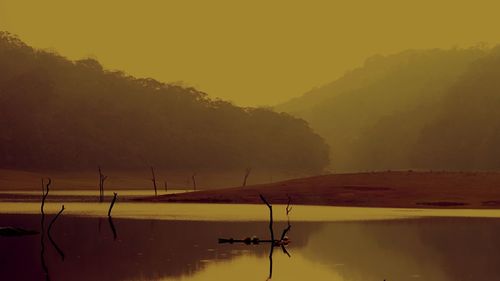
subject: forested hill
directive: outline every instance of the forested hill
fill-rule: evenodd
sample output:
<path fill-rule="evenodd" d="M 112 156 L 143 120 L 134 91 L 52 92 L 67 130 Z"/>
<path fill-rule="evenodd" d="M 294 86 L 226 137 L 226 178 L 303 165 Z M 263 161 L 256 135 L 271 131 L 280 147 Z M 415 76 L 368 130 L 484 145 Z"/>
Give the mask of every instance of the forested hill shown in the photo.
<path fill-rule="evenodd" d="M 364 171 L 419 168 L 424 169 L 454 169 L 458 167 L 466 167 L 470 169 L 492 167 L 475 159 L 477 152 L 486 155 L 487 151 L 493 151 L 494 130 L 499 120 L 491 108 L 498 108 L 497 98 L 500 88 L 494 81 L 500 72 L 495 69 L 497 60 L 491 58 L 491 49 L 475 47 L 466 49 L 453 49 L 411 50 L 388 56 L 375 56 L 367 60 L 363 66 L 348 72 L 342 77 L 322 87 L 317 88 L 302 96 L 275 108 L 279 111 L 287 112 L 306 120 L 314 130 L 324 137 L 330 146 L 332 167 L 336 171 Z M 484 59 L 483 63 L 478 64 L 473 72 L 469 72 L 470 66 Z M 486 112 L 480 106 L 485 106 Z"/>
<path fill-rule="evenodd" d="M 490 51 L 488 55 L 474 62 L 453 86 L 447 91 L 447 95 L 435 108 L 435 118 L 424 126 L 412 155 L 412 159 L 416 167 L 429 167 L 434 169 L 473 170 L 500 170 L 500 47 L 496 47 Z"/>
<path fill-rule="evenodd" d="M 55 53 L 33 49 L 14 36 L 4 32 L 0 36 L 0 166 L 4 168 L 61 169 L 95 168 L 99 164 L 111 168 L 133 168 L 154 165 L 158 167 L 193 170 L 207 168 L 212 169 L 243 168 L 250 167 L 264 169 L 311 172 L 319 172 L 328 165 L 328 147 L 320 136 L 314 133 L 305 121 L 288 115 L 261 108 L 240 108 L 226 101 L 209 99 L 205 93 L 192 88 L 162 83 L 156 80 L 135 78 L 118 71 L 106 71 L 96 60 L 90 59 L 71 61 Z"/>

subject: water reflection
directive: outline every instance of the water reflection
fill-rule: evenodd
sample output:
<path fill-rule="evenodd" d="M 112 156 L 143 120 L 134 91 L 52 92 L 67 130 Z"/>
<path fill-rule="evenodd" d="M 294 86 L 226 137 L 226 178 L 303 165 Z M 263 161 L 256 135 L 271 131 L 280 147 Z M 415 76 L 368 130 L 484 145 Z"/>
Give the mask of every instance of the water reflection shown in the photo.
<path fill-rule="evenodd" d="M 297 281 L 309 280 L 330 281 L 346 281 L 350 279 L 345 279 L 336 271 L 324 266 L 319 265 L 306 258 L 300 254 L 294 254 L 294 258 L 290 259 L 285 255 L 274 255 L 274 271 L 271 279 L 262 272 L 267 272 L 268 268 L 268 264 L 263 262 L 262 258 L 254 255 L 244 255 L 238 256 L 227 262 L 214 262 L 202 270 L 196 272 L 192 275 L 184 278 L 170 277 L 165 277 L 158 280 L 167 281 L 176 281 L 181 280 L 198 281 L 221 280 L 256 281 L 272 280 Z M 356 281 L 367 281 L 359 279 L 352 279 Z M 126 279 L 131 281 L 132 279 Z"/>
<path fill-rule="evenodd" d="M 45 280 L 49 281 L 50 280 L 48 268 L 46 264 L 45 257 L 45 235 L 44 218 L 44 214 L 42 213 L 41 219 L 41 223 L 40 242 L 40 255 L 41 267 L 42 267 L 45 279 Z"/>
<path fill-rule="evenodd" d="M 116 229 L 114 225 L 113 220 L 111 216 L 108 217 L 108 223 L 109 221 L 110 228 L 113 234 L 113 240 L 117 241 L 117 234 Z"/>
<path fill-rule="evenodd" d="M 92 218 L 64 216 L 57 224 L 52 234 L 55 241 L 63 245 L 66 256 L 63 264 L 54 247 L 46 247 L 44 254 L 45 263 L 50 267 L 50 280 L 114 280 L 167 280 L 171 281 L 222 280 L 264 280 L 270 276 L 275 280 L 328 280 L 347 281 L 384 280 L 413 281 L 418 280 L 463 281 L 500 280 L 500 268 L 496 265 L 500 259 L 500 219 L 433 219 L 367 222 L 293 223 L 292 243 L 288 247 L 294 257 L 290 258 L 275 248 L 271 256 L 269 244 L 249 245 L 240 244 L 222 245 L 217 244 L 217 236 L 244 237 L 251 235 L 262 237 L 268 236 L 267 222 L 223 222 L 165 221 L 112 219 L 119 232 L 119 238 L 115 240 L 112 231 L 97 233 L 98 219 Z M 41 280 L 45 275 L 40 263 L 41 244 L 38 236 L 29 236 L 21 238 L 0 238 L 0 280 Z M 0 225 L 17 225 L 24 228 L 32 228 L 40 223 L 40 216 L 13 215 L 0 217 Z M 275 223 L 276 229 L 284 229 L 287 223 Z"/>
<path fill-rule="evenodd" d="M 45 190 L 44 179 L 41 180 L 42 188 L 42 198 L 40 210 L 41 210 L 40 227 L 41 231 L 40 232 L 40 244 L 41 248 L 40 252 L 41 264 L 44 274 L 45 280 L 49 281 L 50 280 L 48 268 L 46 264 L 45 257 L 45 219 L 44 206 L 46 198 L 48 195 L 49 191 L 49 187 L 51 183 L 51 179 L 49 177 L 48 182 L 48 183 Z"/>
<path fill-rule="evenodd" d="M 64 261 L 65 256 L 64 253 L 52 237 L 51 232 L 53 226 L 56 221 L 65 209 L 63 204 L 62 207 L 60 211 L 51 221 L 47 230 L 47 235 L 52 245 L 56 250 L 60 256 L 62 261 Z M 42 216 L 43 218 L 43 213 L 42 212 Z M 42 225 L 43 223 L 43 219 L 42 220 Z"/>
<path fill-rule="evenodd" d="M 262 240 L 255 236 L 246 238 L 242 240 L 236 240 L 232 238 L 228 239 L 223 239 L 219 238 L 219 244 L 223 244 L 227 243 L 231 244 L 238 243 L 243 243 L 247 245 L 257 245 L 261 243 L 270 243 L 269 260 L 269 271 L 268 280 L 272 279 L 273 267 L 273 255 L 275 247 L 281 247 L 282 251 L 289 257 L 291 256 L 285 247 L 289 245 L 289 240 L 286 235 L 291 229 L 289 214 L 292 208 L 290 205 L 291 200 L 288 196 L 288 203 L 286 207 L 285 211 L 287 218 L 287 227 L 283 229 L 282 234 L 279 239 L 276 240 L 274 234 L 274 225 L 273 210 L 272 206 L 265 198 L 261 193 L 259 195 L 264 204 L 268 207 L 269 211 L 269 224 L 270 240 Z"/>
<path fill-rule="evenodd" d="M 121 202 L 113 208 L 113 218 L 153 219 L 158 220 L 192 220 L 215 221 L 257 221 L 268 220 L 269 215 L 267 210 L 260 204 L 216 204 L 186 203 L 170 203 L 166 204 Z M 340 207 L 294 205 L 293 221 L 323 222 L 328 221 L 379 220 L 436 217 L 457 217 L 500 218 L 500 209 L 469 210 L 465 209 L 409 209 L 387 208 Z M 87 216 L 101 217 L 105 216 L 109 208 L 108 204 L 85 202 L 65 202 L 67 209 L 64 215 Z M 0 214 L 40 214 L 40 202 L 0 202 Z M 59 211 L 61 203 L 53 202 L 47 202 L 45 208 L 46 213 L 55 214 Z M 287 222 L 286 212 L 279 211 L 274 216 L 274 221 Z M 286 205 L 273 205 L 281 210 L 285 209 Z"/>

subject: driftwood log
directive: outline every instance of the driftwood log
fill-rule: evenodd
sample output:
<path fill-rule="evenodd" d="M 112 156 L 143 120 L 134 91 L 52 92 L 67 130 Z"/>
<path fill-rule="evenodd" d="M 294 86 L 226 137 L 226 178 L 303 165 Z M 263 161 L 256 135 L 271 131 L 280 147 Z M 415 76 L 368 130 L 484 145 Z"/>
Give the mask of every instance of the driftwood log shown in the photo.
<path fill-rule="evenodd" d="M 14 237 L 30 235 L 34 235 L 40 233 L 37 231 L 24 229 L 22 228 L 8 226 L 6 227 L 0 227 L 0 236 L 5 237 Z"/>

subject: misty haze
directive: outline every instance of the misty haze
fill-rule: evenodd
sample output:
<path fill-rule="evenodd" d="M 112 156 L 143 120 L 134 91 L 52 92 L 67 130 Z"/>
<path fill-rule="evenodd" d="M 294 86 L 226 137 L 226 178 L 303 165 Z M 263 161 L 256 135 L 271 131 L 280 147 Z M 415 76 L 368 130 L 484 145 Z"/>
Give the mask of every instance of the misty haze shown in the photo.
<path fill-rule="evenodd" d="M 464 4 L 452 0 L 409 2 L 387 0 L 354 2 L 326 1 L 299 2 L 275 1 L 126 1 L 24 1 L 0 0 L 0 250 L 0 280 L 18 281 L 42 280 L 179 281 L 218 280 L 456 281 L 487 281 L 499 279 L 500 211 L 500 52 L 498 4 L 484 0 Z"/>

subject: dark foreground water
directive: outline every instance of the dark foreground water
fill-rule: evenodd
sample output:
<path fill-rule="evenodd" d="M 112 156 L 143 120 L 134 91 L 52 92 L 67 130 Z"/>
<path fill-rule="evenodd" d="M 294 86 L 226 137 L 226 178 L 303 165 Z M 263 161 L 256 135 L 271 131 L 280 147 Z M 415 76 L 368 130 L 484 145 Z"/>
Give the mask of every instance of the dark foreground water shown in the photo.
<path fill-rule="evenodd" d="M 267 222 L 221 222 L 113 219 L 112 224 L 105 218 L 63 216 L 52 227 L 53 244 L 46 235 L 42 244 L 41 235 L 10 238 L 0 237 L 0 280 L 46 280 L 46 276 L 55 281 L 122 280 L 268 280 L 272 265 L 272 280 L 345 280 L 356 281 L 385 280 L 389 281 L 422 280 L 458 280 L 485 281 L 500 280 L 500 220 L 475 218 L 437 218 L 379 221 L 335 222 L 311 222 L 293 223 L 289 235 L 292 242 L 287 248 L 290 258 L 279 248 L 273 248 L 272 263 L 269 258 L 270 244 L 251 245 L 219 244 L 217 239 L 221 237 L 241 238 L 254 235 L 264 238 L 269 238 Z M 0 215 L 0 226 L 9 225 L 39 230 L 40 226 L 40 215 Z M 280 234 L 285 225 L 282 221 L 275 225 L 275 232 Z M 53 215 L 48 215 L 47 226 Z M 115 227 L 116 239 L 111 227 Z"/>

